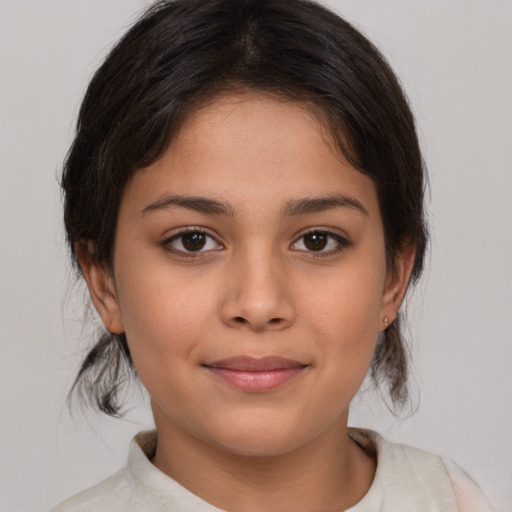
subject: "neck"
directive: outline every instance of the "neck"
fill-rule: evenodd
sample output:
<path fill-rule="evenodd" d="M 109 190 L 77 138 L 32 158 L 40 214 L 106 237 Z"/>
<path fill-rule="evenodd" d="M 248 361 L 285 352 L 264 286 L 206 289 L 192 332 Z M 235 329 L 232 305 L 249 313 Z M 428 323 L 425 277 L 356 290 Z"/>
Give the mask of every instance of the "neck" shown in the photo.
<path fill-rule="evenodd" d="M 271 456 L 250 456 L 234 453 L 196 438 L 176 425 L 165 422 L 165 428 L 155 414 L 158 434 L 158 442 L 153 464 L 193 493 L 215 506 L 224 510 L 241 510 L 248 512 L 267 510 L 300 510 L 306 512 L 317 512 L 321 510 L 344 510 L 359 502 L 369 489 L 375 473 L 375 461 L 347 436 L 346 417 L 342 418 L 321 436 L 298 448 L 283 454 Z"/>

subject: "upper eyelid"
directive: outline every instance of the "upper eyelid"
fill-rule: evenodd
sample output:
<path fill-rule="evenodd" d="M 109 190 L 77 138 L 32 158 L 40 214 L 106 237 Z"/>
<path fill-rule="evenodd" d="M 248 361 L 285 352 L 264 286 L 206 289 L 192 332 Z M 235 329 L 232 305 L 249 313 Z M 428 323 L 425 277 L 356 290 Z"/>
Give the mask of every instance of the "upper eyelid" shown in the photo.
<path fill-rule="evenodd" d="M 226 248 L 224 242 L 220 241 L 218 236 L 216 236 L 208 230 L 204 228 L 187 226 L 172 234 L 164 238 L 161 244 L 167 250 L 176 254 L 189 257 L 199 257 L 208 253 L 209 253 Z M 172 247 L 172 243 L 188 233 L 200 233 L 207 236 L 222 248 L 193 251 L 182 250 L 176 247 Z"/>
<path fill-rule="evenodd" d="M 350 245 L 351 243 L 349 238 L 346 234 L 334 231 L 335 228 L 323 226 L 311 226 L 313 227 L 306 228 L 296 233 L 292 238 L 291 245 L 295 244 L 303 237 L 312 233 L 323 233 L 346 245 Z M 184 226 L 180 228 L 174 228 L 177 230 L 172 234 L 164 237 L 163 243 L 168 243 L 188 233 L 192 233 L 197 232 L 202 233 L 210 237 L 218 243 L 219 245 L 226 246 L 226 244 L 221 237 L 210 229 L 202 226 Z"/>
<path fill-rule="evenodd" d="M 296 233 L 293 239 L 294 243 L 302 237 L 312 233 L 324 233 L 334 238 L 342 240 L 349 244 L 350 239 L 348 235 L 340 230 L 331 227 L 319 226 L 314 226 L 316 227 L 307 228 Z"/>
<path fill-rule="evenodd" d="M 220 237 L 209 229 L 204 227 L 194 226 L 186 226 L 182 227 L 173 229 L 173 233 L 164 237 L 164 242 L 172 240 L 178 238 L 183 235 L 190 233 L 196 233 L 196 232 L 204 234 L 212 238 L 223 245 L 223 243 L 220 239 Z"/>
<path fill-rule="evenodd" d="M 321 257 L 328 258 L 344 252 L 345 250 L 350 248 L 353 244 L 351 240 L 346 236 L 338 234 L 330 230 L 324 229 L 312 228 L 302 233 L 294 239 L 290 246 L 290 250 L 298 254 L 307 255 L 308 257 L 321 258 Z M 300 248 L 292 249 L 293 246 L 298 244 L 302 238 L 311 233 L 323 233 L 327 235 L 336 242 L 337 246 L 328 250 L 321 250 L 317 251 L 304 249 Z"/>

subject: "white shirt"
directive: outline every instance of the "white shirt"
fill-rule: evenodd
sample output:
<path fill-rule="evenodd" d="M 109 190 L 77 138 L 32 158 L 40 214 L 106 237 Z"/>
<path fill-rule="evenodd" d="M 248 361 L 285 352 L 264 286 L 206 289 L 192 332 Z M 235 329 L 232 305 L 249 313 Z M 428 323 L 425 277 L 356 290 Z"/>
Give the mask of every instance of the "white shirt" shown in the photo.
<path fill-rule="evenodd" d="M 350 428 L 349 436 L 366 450 L 374 450 L 377 458 L 377 468 L 374 480 L 368 492 L 360 502 L 345 512 L 493 512 L 491 508 L 476 484 L 454 462 L 412 447 L 388 442 L 375 432 Z M 156 431 L 139 433 L 131 443 L 127 466 L 99 484 L 72 497 L 61 504 L 51 512 L 220 512 L 221 510 L 206 502 L 183 487 L 174 480 L 156 468 L 150 461 L 156 446 Z"/>

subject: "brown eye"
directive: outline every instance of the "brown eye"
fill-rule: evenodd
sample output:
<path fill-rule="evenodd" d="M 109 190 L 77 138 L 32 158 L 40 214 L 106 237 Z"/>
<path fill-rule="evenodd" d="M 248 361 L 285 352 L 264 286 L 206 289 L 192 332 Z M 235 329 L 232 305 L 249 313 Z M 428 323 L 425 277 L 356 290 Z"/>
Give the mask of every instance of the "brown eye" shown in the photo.
<path fill-rule="evenodd" d="M 301 236 L 291 245 L 290 249 L 306 253 L 329 256 L 341 251 L 345 248 L 351 245 L 349 241 L 343 237 L 334 233 L 327 231 L 320 230 L 316 231 L 309 231 Z"/>
<path fill-rule="evenodd" d="M 326 233 L 318 232 L 313 232 L 303 236 L 304 245 L 308 250 L 315 251 L 319 251 L 324 250 L 328 243 L 329 237 Z"/>
<path fill-rule="evenodd" d="M 223 246 L 214 237 L 203 231 L 197 230 L 188 230 L 176 234 L 164 241 L 163 245 L 168 250 L 180 255 L 186 255 L 192 253 L 198 253 L 199 256 L 202 253 L 223 249 Z"/>
<path fill-rule="evenodd" d="M 191 233 L 187 233 L 181 236 L 182 244 L 184 248 L 188 251 L 198 251 L 204 248 L 205 244 L 206 246 L 207 237 L 205 233 L 197 232 L 193 232 Z"/>

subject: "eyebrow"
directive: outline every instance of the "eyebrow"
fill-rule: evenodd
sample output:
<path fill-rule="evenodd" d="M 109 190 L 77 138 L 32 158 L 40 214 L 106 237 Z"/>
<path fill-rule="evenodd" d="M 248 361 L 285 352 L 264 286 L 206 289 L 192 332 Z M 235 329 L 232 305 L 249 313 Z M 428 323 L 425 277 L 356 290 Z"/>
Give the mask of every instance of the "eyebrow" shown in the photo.
<path fill-rule="evenodd" d="M 324 197 L 314 197 L 299 199 L 293 199 L 285 203 L 281 210 L 282 217 L 297 216 L 321 212 L 332 209 L 339 208 L 350 208 L 368 216 L 368 212 L 360 201 L 354 197 L 343 194 L 335 194 L 335 195 Z M 222 202 L 213 199 L 202 197 L 175 195 L 165 195 L 152 202 L 143 208 L 142 213 L 143 215 L 148 213 L 176 207 L 197 211 L 201 213 L 218 215 L 235 216 L 235 208 L 230 203 Z"/>
<path fill-rule="evenodd" d="M 287 201 L 282 210 L 282 216 L 296 216 L 321 212 L 332 209 L 339 208 L 349 208 L 358 211 L 368 217 L 368 213 L 366 209 L 360 201 L 354 197 L 343 194 L 335 194 L 335 195 L 324 197 L 314 197 Z"/>
<path fill-rule="evenodd" d="M 209 214 L 234 216 L 234 209 L 232 205 L 207 198 L 190 196 L 174 195 L 166 195 L 149 204 L 142 210 L 142 214 L 177 207 L 183 208 Z"/>

